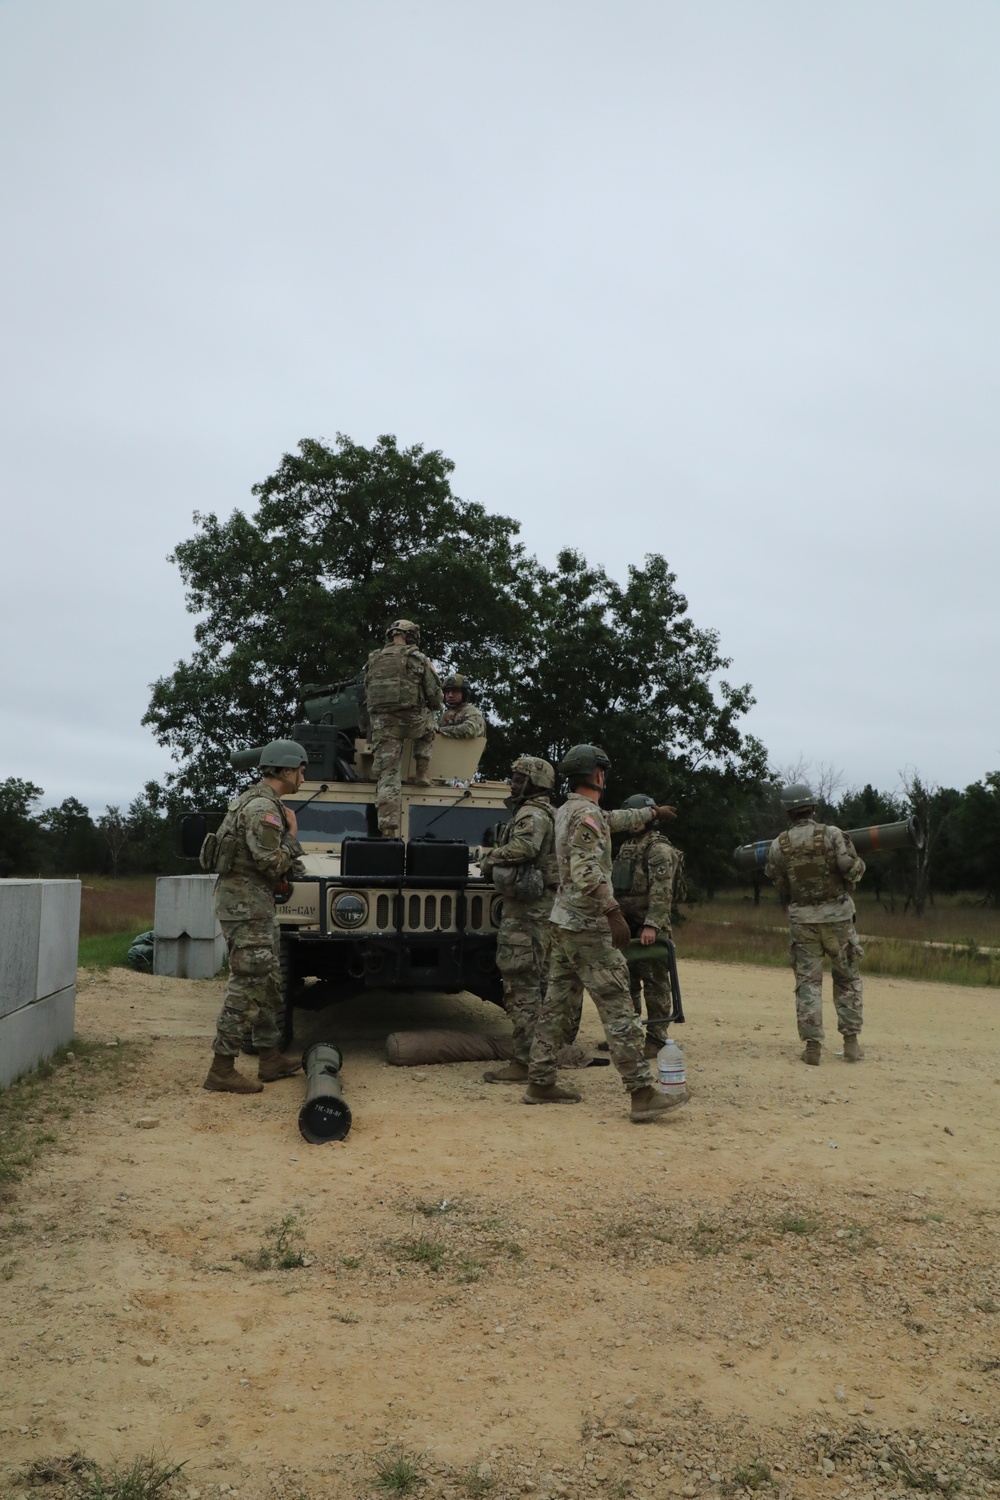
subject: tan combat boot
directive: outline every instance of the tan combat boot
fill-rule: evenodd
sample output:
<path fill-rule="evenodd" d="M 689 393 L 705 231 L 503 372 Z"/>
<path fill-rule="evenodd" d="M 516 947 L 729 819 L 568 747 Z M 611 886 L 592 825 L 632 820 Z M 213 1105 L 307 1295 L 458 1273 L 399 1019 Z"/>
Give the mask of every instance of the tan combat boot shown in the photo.
<path fill-rule="evenodd" d="M 816 1066 L 820 1066 L 822 1047 L 820 1041 L 813 1039 L 807 1041 L 805 1048 L 801 1056 L 801 1060 L 808 1065 Z"/>
<path fill-rule="evenodd" d="M 529 1069 L 519 1062 L 513 1060 L 503 1068 L 486 1071 L 483 1075 L 483 1081 L 492 1084 L 526 1084 L 529 1079 Z"/>
<path fill-rule="evenodd" d="M 428 773 L 430 761 L 430 757 L 416 757 L 414 763 L 415 771 L 414 784 L 418 786 L 428 786 L 432 784 Z"/>
<path fill-rule="evenodd" d="M 858 1034 L 844 1035 L 844 1041 L 843 1056 L 845 1061 L 850 1062 L 859 1062 L 865 1057 L 860 1045 Z"/>
<path fill-rule="evenodd" d="M 388 823 L 383 824 L 379 823 L 379 836 L 383 838 L 392 839 L 398 839 L 400 835 L 400 830 L 399 825 Z"/>
<path fill-rule="evenodd" d="M 248 1078 L 236 1070 L 234 1057 L 214 1053 L 212 1065 L 203 1085 L 206 1090 L 244 1094 L 256 1094 L 263 1091 L 263 1085 L 258 1081 Z"/>
<path fill-rule="evenodd" d="M 575 1103 L 581 1101 L 582 1095 L 575 1091 L 561 1088 L 554 1084 L 544 1086 L 530 1083 L 523 1097 L 523 1102 L 530 1105 L 553 1103 Z"/>
<path fill-rule="evenodd" d="M 686 1091 L 681 1095 L 670 1094 L 656 1085 L 649 1085 L 631 1093 L 630 1120 L 634 1123 L 642 1123 L 657 1119 L 688 1102 L 689 1096 Z"/>
<path fill-rule="evenodd" d="M 302 1069 L 302 1054 L 283 1054 L 279 1049 L 270 1049 L 259 1052 L 258 1078 L 263 1082 L 270 1082 L 293 1076 Z"/>

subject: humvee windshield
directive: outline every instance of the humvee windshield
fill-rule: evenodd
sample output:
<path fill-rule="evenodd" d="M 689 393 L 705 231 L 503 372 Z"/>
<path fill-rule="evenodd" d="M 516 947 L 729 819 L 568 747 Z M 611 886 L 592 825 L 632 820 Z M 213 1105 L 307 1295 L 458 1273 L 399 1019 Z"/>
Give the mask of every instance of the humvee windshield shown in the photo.
<path fill-rule="evenodd" d="M 363 802 L 351 803 L 330 803 L 312 802 L 307 805 L 289 798 L 286 804 L 296 812 L 300 841 L 318 843 L 340 843 L 346 835 L 377 836 L 377 820 L 374 807 Z"/>
<path fill-rule="evenodd" d="M 425 805 L 411 805 L 409 811 L 409 839 L 420 838 L 457 839 L 472 845 L 492 845 L 495 825 L 509 821 L 507 809 L 478 807 L 460 803 L 456 805 L 447 804 L 443 806 Z"/>

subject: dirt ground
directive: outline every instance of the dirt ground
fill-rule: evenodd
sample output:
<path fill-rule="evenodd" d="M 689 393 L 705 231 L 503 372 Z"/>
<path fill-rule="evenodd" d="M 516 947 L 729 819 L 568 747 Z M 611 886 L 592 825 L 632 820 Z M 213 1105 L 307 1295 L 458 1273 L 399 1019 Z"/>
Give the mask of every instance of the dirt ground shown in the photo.
<path fill-rule="evenodd" d="M 407 1489 L 426 1496 L 709 1496 L 739 1491 L 848 1497 L 910 1490 L 1000 1494 L 1000 1072 L 997 993 L 873 978 L 866 983 L 865 1062 L 845 1065 L 833 1029 L 819 1070 L 800 1064 L 789 972 L 691 962 L 683 965 L 690 1104 L 668 1120 L 635 1128 L 613 1068 L 575 1073 L 586 1098 L 574 1107 L 524 1108 L 519 1090 L 482 1084 L 482 1065 L 388 1068 L 381 1052 L 388 1031 L 434 1025 L 504 1032 L 503 1014 L 469 997 L 377 997 L 316 1015 L 298 1012 L 300 1042 L 328 1036 L 342 1045 L 353 1128 L 346 1142 L 309 1147 L 297 1132 L 302 1075 L 246 1099 L 202 1091 L 222 986 L 112 972 L 79 974 L 78 1034 L 123 1048 L 98 1100 L 73 1109 L 58 1141 L 5 1206 L 0 1436 L 7 1493 L 30 1494 L 26 1463 L 79 1450 L 102 1463 L 156 1450 L 186 1465 L 173 1487 L 179 1497 L 356 1497 Z M 293 1213 L 308 1265 L 259 1271 L 244 1264 Z M 81 1057 L 49 1082 L 72 1098 L 71 1070 L 92 1066 Z M 582 1035 L 596 1042 L 601 1028 L 588 1002 Z"/>

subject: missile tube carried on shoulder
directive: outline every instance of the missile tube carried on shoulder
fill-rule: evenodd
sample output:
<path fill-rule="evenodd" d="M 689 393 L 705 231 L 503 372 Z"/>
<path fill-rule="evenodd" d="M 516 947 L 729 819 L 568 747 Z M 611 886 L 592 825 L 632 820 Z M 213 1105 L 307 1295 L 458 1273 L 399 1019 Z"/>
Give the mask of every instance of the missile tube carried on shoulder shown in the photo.
<path fill-rule="evenodd" d="M 859 855 L 887 852 L 899 849 L 912 848 L 921 849 L 924 844 L 924 834 L 918 819 L 912 816 L 904 820 L 885 824 L 867 826 L 843 831 L 853 844 Z M 772 839 L 766 839 L 740 846 L 734 851 L 733 862 L 741 872 L 752 874 L 765 868 Z"/>

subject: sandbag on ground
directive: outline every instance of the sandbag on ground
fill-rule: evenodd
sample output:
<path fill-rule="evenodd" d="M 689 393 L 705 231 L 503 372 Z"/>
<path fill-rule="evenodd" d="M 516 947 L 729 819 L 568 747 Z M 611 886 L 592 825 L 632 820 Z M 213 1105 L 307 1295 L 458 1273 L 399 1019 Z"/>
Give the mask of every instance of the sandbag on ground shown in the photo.
<path fill-rule="evenodd" d="M 407 1066 L 499 1060 L 510 1060 L 513 1054 L 513 1040 L 509 1038 L 446 1030 L 392 1033 L 387 1037 L 385 1046 L 387 1062 L 394 1066 Z M 559 1068 L 585 1068 L 591 1065 L 591 1052 L 576 1044 L 558 1049 L 557 1061 Z"/>

